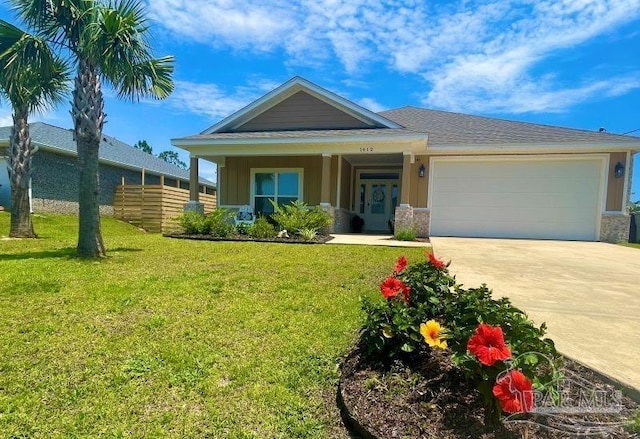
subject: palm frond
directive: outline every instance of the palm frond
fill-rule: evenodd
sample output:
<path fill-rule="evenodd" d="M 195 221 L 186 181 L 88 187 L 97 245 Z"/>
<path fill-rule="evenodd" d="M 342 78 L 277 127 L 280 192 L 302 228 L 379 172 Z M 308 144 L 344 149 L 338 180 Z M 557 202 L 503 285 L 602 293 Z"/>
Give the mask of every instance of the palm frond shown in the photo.
<path fill-rule="evenodd" d="M 155 99 L 165 99 L 174 91 L 174 84 L 172 78 L 172 74 L 174 70 L 174 57 L 170 56 L 159 58 L 146 60 L 126 66 L 126 69 L 119 69 L 118 75 L 115 81 L 111 81 L 119 97 L 133 100 L 145 97 L 149 97 Z"/>
<path fill-rule="evenodd" d="M 29 34 L 0 19 L 0 89 L 3 96 L 11 102 L 13 107 L 26 108 L 30 111 L 40 111 L 49 108 L 62 101 L 69 88 L 69 68 L 65 62 L 54 54 L 43 38 Z"/>
<path fill-rule="evenodd" d="M 78 46 L 81 31 L 85 24 L 92 22 L 92 16 L 99 5 L 93 0 L 8 0 L 18 16 L 32 29 L 40 36 L 46 39 L 53 44 L 67 47 L 73 50 Z"/>

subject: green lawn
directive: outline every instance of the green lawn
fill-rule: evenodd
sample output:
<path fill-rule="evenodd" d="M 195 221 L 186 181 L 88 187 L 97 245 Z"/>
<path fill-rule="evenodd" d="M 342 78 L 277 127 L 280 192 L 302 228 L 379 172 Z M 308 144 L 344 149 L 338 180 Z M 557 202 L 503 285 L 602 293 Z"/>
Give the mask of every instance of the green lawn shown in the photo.
<path fill-rule="evenodd" d="M 360 324 L 359 295 L 376 295 L 379 281 L 390 272 L 397 257 L 402 254 L 413 260 L 424 257 L 424 250 L 344 246 L 206 242 L 175 240 L 144 233 L 112 219 L 103 219 L 103 233 L 110 256 L 104 261 L 85 261 L 74 258 L 77 217 L 49 215 L 34 218 L 39 240 L 0 240 L 0 437 L 140 437 L 281 438 L 341 436 L 333 401 L 337 364 L 356 336 Z M 9 214 L 0 213 L 0 236 L 8 233 Z"/>
<path fill-rule="evenodd" d="M 640 249 L 640 244 L 636 243 L 621 243 L 621 245 L 629 247 L 636 248 Z"/>

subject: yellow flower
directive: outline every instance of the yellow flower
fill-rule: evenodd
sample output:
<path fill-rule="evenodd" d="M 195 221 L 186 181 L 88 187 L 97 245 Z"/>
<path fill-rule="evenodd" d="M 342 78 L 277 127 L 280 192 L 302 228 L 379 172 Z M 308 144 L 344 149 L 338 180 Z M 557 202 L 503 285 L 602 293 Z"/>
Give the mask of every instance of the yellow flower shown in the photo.
<path fill-rule="evenodd" d="M 429 321 L 420 325 L 420 332 L 423 336 L 426 342 L 430 347 L 434 347 L 442 349 L 446 349 L 447 343 L 443 338 L 443 330 L 438 322 L 434 320 L 429 320 Z"/>

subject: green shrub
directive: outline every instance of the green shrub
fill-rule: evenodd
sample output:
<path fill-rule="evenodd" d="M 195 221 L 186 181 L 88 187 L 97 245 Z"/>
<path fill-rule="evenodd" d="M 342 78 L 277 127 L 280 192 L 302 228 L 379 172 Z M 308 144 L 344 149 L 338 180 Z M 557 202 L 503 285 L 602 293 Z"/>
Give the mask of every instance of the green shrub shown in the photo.
<path fill-rule="evenodd" d="M 177 218 L 178 223 L 183 230 L 184 234 L 192 235 L 209 234 L 210 230 L 210 225 L 207 221 L 205 216 L 197 212 L 193 211 L 188 211 L 190 212 L 185 212 Z"/>
<path fill-rule="evenodd" d="M 317 236 L 317 231 L 313 229 L 304 228 L 306 229 L 302 229 L 299 231 L 299 235 L 306 241 L 310 241 L 314 240 Z"/>
<path fill-rule="evenodd" d="M 416 231 L 413 229 L 402 229 L 404 230 L 400 230 L 396 231 L 395 235 L 395 239 L 399 240 L 400 241 L 415 241 L 417 236 Z"/>
<path fill-rule="evenodd" d="M 240 223 L 235 226 L 235 230 L 237 234 L 242 235 L 248 235 L 251 225 L 247 223 Z"/>
<path fill-rule="evenodd" d="M 270 223 L 266 217 L 261 216 L 249 227 L 248 232 L 249 236 L 254 238 L 267 239 L 274 238 L 277 234 L 274 226 Z"/>
<path fill-rule="evenodd" d="M 274 212 L 271 216 L 281 230 L 286 230 L 291 233 L 298 234 L 304 229 L 309 229 L 313 230 L 317 233 L 331 224 L 331 219 L 328 213 L 317 207 L 310 209 L 306 204 L 298 200 L 286 205 L 280 206 L 273 202 Z"/>
<path fill-rule="evenodd" d="M 210 235 L 218 237 L 226 237 L 233 233 L 234 228 L 231 222 L 231 214 L 225 209 L 221 208 L 217 208 L 206 216 L 194 211 L 186 212 L 178 217 L 178 223 L 182 228 L 185 234 L 194 235 Z"/>
<path fill-rule="evenodd" d="M 221 208 L 216 208 L 206 216 L 206 222 L 208 226 L 209 234 L 216 237 L 226 237 L 230 235 L 234 232 L 234 227 L 232 223 L 232 214 L 227 209 Z"/>

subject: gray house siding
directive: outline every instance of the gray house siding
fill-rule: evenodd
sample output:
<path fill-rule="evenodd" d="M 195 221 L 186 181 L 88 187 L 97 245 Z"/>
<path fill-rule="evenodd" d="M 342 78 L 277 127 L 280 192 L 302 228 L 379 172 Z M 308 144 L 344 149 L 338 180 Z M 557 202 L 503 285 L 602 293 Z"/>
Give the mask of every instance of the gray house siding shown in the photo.
<path fill-rule="evenodd" d="M 78 209 L 77 201 L 79 188 L 77 157 L 55 154 L 45 151 L 38 151 L 33 157 L 34 171 L 32 181 L 33 212 L 77 213 Z M 111 215 L 115 187 L 121 183 L 123 176 L 127 184 L 141 184 L 141 172 L 101 164 L 99 170 L 100 192 L 98 198 L 102 213 Z M 160 176 L 145 174 L 145 184 L 160 184 Z"/>

